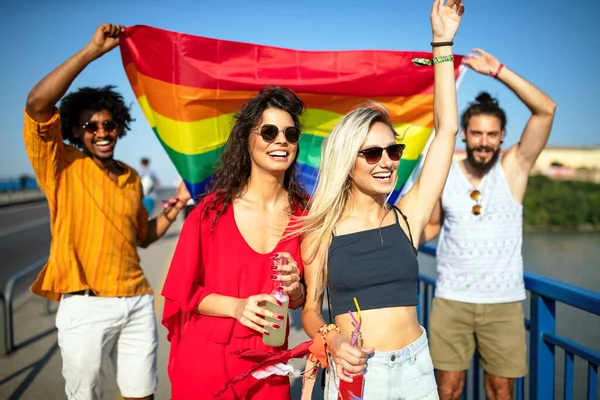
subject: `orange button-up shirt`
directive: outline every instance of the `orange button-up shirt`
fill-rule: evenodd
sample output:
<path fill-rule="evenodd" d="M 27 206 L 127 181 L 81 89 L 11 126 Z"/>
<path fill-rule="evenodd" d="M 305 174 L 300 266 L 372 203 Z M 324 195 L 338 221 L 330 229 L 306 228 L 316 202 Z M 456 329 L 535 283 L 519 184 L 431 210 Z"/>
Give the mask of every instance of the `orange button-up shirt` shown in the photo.
<path fill-rule="evenodd" d="M 58 301 L 61 294 L 89 289 L 99 296 L 132 296 L 152 293 L 152 289 L 141 268 L 137 247 L 145 238 L 148 228 L 148 214 L 142 203 L 142 188 L 139 176 L 133 169 L 122 163 L 118 163 L 125 171 L 115 182 L 84 153 L 62 141 L 60 114 L 57 110 L 49 122 L 41 123 L 34 121 L 25 111 L 24 138 L 26 151 L 34 169 L 38 184 L 48 200 L 52 238 L 49 260 L 30 289 L 40 296 Z"/>

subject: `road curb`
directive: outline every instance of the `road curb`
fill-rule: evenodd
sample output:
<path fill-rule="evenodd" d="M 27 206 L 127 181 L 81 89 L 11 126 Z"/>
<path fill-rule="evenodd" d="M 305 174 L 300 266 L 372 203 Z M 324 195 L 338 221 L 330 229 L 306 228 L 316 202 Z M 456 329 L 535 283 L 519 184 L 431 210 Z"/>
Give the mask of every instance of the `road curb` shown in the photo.
<path fill-rule="evenodd" d="M 0 208 L 7 208 L 12 206 L 16 206 L 26 204 L 38 202 L 46 201 L 46 197 L 42 194 L 42 196 L 40 197 L 35 197 L 27 199 L 18 200 L 5 202 L 0 202 Z"/>

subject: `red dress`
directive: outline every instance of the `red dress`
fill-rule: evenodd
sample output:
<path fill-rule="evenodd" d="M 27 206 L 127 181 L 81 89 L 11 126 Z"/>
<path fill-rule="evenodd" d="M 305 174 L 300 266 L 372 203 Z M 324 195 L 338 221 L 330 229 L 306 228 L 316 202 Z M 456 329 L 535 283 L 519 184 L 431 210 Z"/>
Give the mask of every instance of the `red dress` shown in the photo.
<path fill-rule="evenodd" d="M 251 368 L 256 363 L 240 359 L 230 353 L 240 349 L 257 349 L 269 351 L 287 349 L 287 339 L 283 347 L 277 349 L 264 345 L 261 334 L 244 326 L 232 318 L 204 316 L 193 311 L 206 296 L 213 293 L 240 298 L 263 293 L 269 293 L 272 286 L 272 255 L 278 252 L 289 252 L 297 262 L 302 273 L 299 238 L 292 238 L 279 242 L 271 253 L 261 254 L 253 250 L 244 239 L 235 222 L 232 204 L 221 216 L 211 233 L 210 229 L 214 212 L 209 213 L 208 218 L 200 219 L 206 198 L 188 216 L 183 227 L 162 292 L 165 302 L 162 323 L 168 330 L 168 339 L 171 344 L 168 370 L 171 383 L 173 400 L 214 399 L 216 394 L 230 379 Z M 225 399 L 290 399 L 289 377 L 272 376 L 258 381 L 251 377 L 237 384 L 225 392 Z"/>

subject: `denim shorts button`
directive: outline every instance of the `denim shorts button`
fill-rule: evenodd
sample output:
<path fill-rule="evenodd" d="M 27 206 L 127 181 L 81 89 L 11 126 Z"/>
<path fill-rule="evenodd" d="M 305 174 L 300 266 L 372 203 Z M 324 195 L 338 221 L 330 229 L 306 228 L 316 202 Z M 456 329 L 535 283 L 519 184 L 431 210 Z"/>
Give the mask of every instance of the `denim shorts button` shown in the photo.
<path fill-rule="evenodd" d="M 392 354 L 391 359 L 392 362 L 395 361 L 396 357 L 397 356 L 393 355 Z"/>

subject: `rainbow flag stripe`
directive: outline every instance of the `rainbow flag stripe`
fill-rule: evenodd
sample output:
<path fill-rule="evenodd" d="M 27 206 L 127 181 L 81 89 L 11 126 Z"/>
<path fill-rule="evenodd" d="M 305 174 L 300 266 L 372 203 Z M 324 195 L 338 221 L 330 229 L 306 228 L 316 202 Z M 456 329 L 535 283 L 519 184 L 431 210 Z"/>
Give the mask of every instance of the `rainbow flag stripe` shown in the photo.
<path fill-rule="evenodd" d="M 400 167 L 396 193 L 400 190 L 417 164 L 422 151 L 431 134 L 433 121 L 433 68 L 413 66 L 411 59 L 418 57 L 431 58 L 431 53 L 388 51 L 301 51 L 193 36 L 140 25 L 127 28 L 120 47 L 124 67 L 138 101 L 154 132 L 194 196 L 203 192 L 208 178 L 214 173 L 216 162 L 233 124 L 233 116 L 240 106 L 267 84 L 291 87 L 305 103 L 307 110 L 302 119 L 303 134 L 300 144 L 299 167 L 301 179 L 310 192 L 314 186 L 320 161 L 321 143 L 341 117 L 358 104 L 370 99 L 382 103 L 389 111 L 394 125 L 399 133 L 407 132 L 401 140 L 407 147 Z M 461 57 L 455 57 L 455 71 L 458 76 Z"/>

